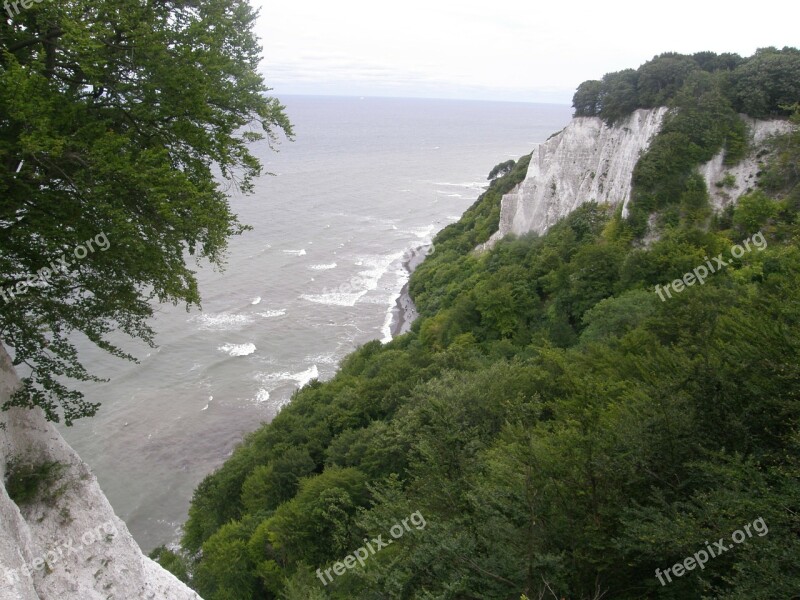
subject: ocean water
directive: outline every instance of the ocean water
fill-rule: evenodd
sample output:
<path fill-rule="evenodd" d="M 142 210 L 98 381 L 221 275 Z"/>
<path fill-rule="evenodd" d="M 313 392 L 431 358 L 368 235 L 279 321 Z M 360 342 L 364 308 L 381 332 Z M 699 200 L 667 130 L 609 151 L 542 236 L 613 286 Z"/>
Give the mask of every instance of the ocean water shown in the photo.
<path fill-rule="evenodd" d="M 243 197 L 234 193 L 231 202 L 242 221 L 255 229 L 232 240 L 225 270 L 221 272 L 199 264 L 197 272 L 204 303 L 201 310 L 159 305 L 153 325 L 157 333 L 157 349 L 120 338 L 125 348 L 141 359 L 139 365 L 117 360 L 89 346 L 81 349 L 86 366 L 110 382 L 81 386 L 90 400 L 103 403 L 99 414 L 61 432 L 93 470 L 113 506 L 145 551 L 177 539 L 195 486 L 228 457 L 243 435 L 273 418 L 296 389 L 314 378 L 331 379 L 342 357 L 372 339 L 390 339 L 391 309 L 407 277 L 401 261 L 407 250 L 427 243 L 442 227 L 457 220 L 485 188 L 487 172 L 497 163 L 520 156 L 567 124 L 571 110 L 565 106 L 464 101 L 283 96 L 297 141 L 281 143 L 276 154 L 264 142 L 253 147 L 273 175 L 259 179 L 254 196 Z"/>

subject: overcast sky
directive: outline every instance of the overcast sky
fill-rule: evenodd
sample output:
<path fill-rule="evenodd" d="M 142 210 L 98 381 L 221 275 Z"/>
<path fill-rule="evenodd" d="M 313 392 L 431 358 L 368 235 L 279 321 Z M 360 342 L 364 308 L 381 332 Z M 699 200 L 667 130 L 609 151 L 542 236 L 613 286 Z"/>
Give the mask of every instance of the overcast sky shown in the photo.
<path fill-rule="evenodd" d="M 672 0 L 666 2 L 555 0 L 548 2 L 509 0 L 403 0 L 395 3 L 382 0 L 252 0 L 262 8 L 258 28 L 264 50 L 263 71 L 275 94 L 302 94 L 427 97 L 570 103 L 574 89 L 583 80 L 600 78 L 606 72 L 635 67 L 661 52 L 731 51 L 747 56 L 760 47 L 798 45 L 800 34 L 797 25 L 800 14 L 796 0 L 751 4 L 745 12 L 727 2 Z"/>

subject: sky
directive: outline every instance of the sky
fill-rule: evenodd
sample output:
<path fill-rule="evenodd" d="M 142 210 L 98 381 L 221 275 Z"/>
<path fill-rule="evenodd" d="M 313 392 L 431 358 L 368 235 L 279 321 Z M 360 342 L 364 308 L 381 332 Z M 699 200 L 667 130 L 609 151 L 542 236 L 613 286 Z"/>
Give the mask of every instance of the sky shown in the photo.
<path fill-rule="evenodd" d="M 762 46 L 799 46 L 800 40 L 797 25 L 800 9 L 795 1 L 780 0 L 766 5 L 752 4 L 744 11 L 727 2 L 672 0 L 667 2 L 556 0 L 548 2 L 509 0 L 404 0 L 393 4 L 384 0 L 250 0 L 262 11 L 256 28 L 265 52 L 261 68 L 275 95 L 292 94 L 449 98 L 570 104 L 574 90 L 583 80 L 600 78 L 607 72 L 637 67 L 657 54 L 669 51 L 689 53 L 700 51 L 735 52 L 747 57 Z"/>

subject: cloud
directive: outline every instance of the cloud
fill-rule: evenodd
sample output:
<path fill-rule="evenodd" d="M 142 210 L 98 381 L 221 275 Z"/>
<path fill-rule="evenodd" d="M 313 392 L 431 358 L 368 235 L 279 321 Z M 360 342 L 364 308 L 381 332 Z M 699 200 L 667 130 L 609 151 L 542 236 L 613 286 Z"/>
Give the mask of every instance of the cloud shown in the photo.
<path fill-rule="evenodd" d="M 253 0 L 264 4 L 258 28 L 264 48 L 263 70 L 273 88 L 313 90 L 316 84 L 320 93 L 352 87 L 351 93 L 385 95 L 394 90 L 403 95 L 441 93 L 448 97 L 461 91 L 469 97 L 480 95 L 496 98 L 569 101 L 576 86 L 585 79 L 601 77 L 606 72 L 637 66 L 661 52 L 732 51 L 747 55 L 762 45 L 793 45 L 796 35 L 791 19 L 775 19 L 765 11 L 744 13 L 686 0 L 673 0 L 668 11 L 629 0 L 618 0 L 612 4 L 583 0 L 542 4 L 524 0 L 502 0 L 490 4 L 482 0 L 407 0 L 403 4 L 353 0 L 276 3 Z"/>

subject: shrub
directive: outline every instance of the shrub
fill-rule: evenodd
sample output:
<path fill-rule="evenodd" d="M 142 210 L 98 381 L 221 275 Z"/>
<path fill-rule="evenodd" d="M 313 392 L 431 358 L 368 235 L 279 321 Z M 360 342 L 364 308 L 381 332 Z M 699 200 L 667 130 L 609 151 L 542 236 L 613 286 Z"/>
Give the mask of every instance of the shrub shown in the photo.
<path fill-rule="evenodd" d="M 12 460 L 7 466 L 6 489 L 10 498 L 18 505 L 30 504 L 51 487 L 66 466 L 55 461 L 40 463 L 26 463 Z"/>

